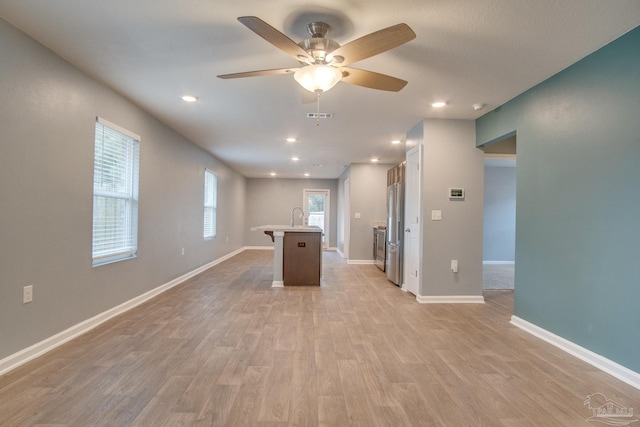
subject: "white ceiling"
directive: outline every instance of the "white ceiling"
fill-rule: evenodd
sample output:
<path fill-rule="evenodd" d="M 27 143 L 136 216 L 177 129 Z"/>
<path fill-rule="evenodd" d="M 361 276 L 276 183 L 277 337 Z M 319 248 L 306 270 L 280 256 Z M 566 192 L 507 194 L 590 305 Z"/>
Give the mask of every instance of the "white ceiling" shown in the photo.
<path fill-rule="evenodd" d="M 107 0 L 0 0 L 0 16 L 77 66 L 119 92 L 247 177 L 268 177 L 273 170 L 281 177 L 301 177 L 304 171 L 316 178 L 337 178 L 346 164 L 367 162 L 374 156 L 384 163 L 397 163 L 404 159 L 404 144 L 392 147 L 390 140 L 403 139 L 406 132 L 424 118 L 476 119 L 640 24 L 640 0 L 325 0 L 322 7 L 299 0 Z M 321 111 L 334 113 L 334 118 L 321 121 L 319 126 L 305 115 L 316 110 L 315 103 L 302 103 L 302 92 L 291 74 L 228 80 L 215 78 L 220 74 L 294 66 L 298 63 L 236 21 L 237 16 L 256 15 L 297 42 L 306 37 L 306 23 L 321 17 L 336 28 L 329 36 L 342 44 L 369 33 L 404 21 L 418 34 L 415 40 L 352 66 L 407 79 L 409 83 L 400 93 L 384 92 L 341 83 L 321 97 Z M 189 105 L 179 98 L 185 94 L 198 95 L 199 101 Z M 449 105 L 437 111 L 429 105 L 436 100 L 445 100 Z M 488 105 L 482 112 L 471 108 L 476 102 Z M 297 137 L 297 143 L 286 143 L 285 137 Z M 297 163 L 289 159 L 294 155 L 301 157 Z"/>

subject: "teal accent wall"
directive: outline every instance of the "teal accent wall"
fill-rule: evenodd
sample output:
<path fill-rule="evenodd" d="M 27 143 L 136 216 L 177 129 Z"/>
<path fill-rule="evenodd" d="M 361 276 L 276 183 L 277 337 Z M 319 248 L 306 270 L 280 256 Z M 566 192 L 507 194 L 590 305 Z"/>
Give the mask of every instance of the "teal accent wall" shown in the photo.
<path fill-rule="evenodd" d="M 518 151 L 517 179 L 515 315 L 635 371 L 640 373 L 640 26 L 476 121 L 477 144 L 481 145 L 516 131 Z"/>

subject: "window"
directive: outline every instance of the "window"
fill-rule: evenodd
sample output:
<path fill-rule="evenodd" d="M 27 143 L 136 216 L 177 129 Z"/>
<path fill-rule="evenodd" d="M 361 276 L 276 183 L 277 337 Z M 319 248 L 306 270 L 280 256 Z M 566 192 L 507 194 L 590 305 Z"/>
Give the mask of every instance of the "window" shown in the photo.
<path fill-rule="evenodd" d="M 204 197 L 204 238 L 214 238 L 216 235 L 216 220 L 217 198 L 217 176 L 208 170 L 205 170 Z"/>
<path fill-rule="evenodd" d="M 101 118 L 97 118 L 95 130 L 93 210 L 93 238 L 92 251 L 93 265 L 95 266 L 135 257 L 137 252 L 138 192 L 139 170 L 139 153 L 140 137 Z"/>

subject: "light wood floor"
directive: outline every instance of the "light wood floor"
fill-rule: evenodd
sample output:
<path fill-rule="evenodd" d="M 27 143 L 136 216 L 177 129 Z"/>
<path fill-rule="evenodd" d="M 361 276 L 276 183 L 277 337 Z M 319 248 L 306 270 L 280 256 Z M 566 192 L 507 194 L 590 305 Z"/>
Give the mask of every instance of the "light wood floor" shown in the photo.
<path fill-rule="evenodd" d="M 373 265 L 347 265 L 334 253 L 325 253 L 323 268 L 326 284 L 321 287 L 271 289 L 272 251 L 246 251 L 36 360 L 0 377 L 0 426 L 200 426 L 221 425 L 284 426 L 588 426 L 591 412 L 583 403 L 589 393 L 600 392 L 620 404 L 640 411 L 640 391 L 627 385 L 510 325 L 513 291 L 486 292 L 486 304 L 423 305 L 388 282 Z"/>

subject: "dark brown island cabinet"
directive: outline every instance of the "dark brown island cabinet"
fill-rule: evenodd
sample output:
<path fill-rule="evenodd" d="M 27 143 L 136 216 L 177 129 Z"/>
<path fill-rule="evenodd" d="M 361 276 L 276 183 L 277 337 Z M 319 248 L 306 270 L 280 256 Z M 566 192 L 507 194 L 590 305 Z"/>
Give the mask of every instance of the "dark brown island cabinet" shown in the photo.
<path fill-rule="evenodd" d="M 285 286 L 292 285 L 320 285 L 321 276 L 322 242 L 322 232 L 295 232 L 287 231 L 284 234 L 283 251 L 283 280 Z"/>

